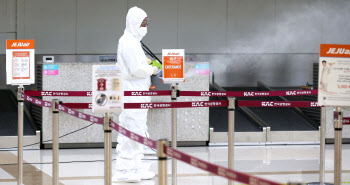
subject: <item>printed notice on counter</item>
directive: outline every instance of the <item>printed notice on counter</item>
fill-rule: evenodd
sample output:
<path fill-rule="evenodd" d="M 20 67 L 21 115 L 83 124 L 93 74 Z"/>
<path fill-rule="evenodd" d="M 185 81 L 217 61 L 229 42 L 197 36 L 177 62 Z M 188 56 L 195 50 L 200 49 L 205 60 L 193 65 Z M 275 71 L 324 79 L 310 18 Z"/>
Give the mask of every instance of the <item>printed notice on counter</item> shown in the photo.
<path fill-rule="evenodd" d="M 350 106 L 350 45 L 321 44 L 320 49 L 319 71 L 318 92 L 318 104 L 325 106 Z"/>
<path fill-rule="evenodd" d="M 16 85 L 27 85 L 35 83 L 35 73 L 34 75 L 35 63 L 34 59 L 35 53 L 35 44 L 34 40 L 7 40 L 6 61 L 6 78 L 7 84 Z"/>
<path fill-rule="evenodd" d="M 124 93 L 123 88 L 123 81 L 122 74 L 121 70 L 118 65 L 93 65 L 92 74 L 93 74 L 92 81 L 92 109 L 93 113 L 102 113 L 121 112 L 123 108 L 123 98 Z"/>
<path fill-rule="evenodd" d="M 163 82 L 166 83 L 175 83 L 184 82 L 184 76 L 185 60 L 184 62 L 185 54 L 185 50 L 183 49 L 163 49 L 162 51 L 163 65 Z"/>

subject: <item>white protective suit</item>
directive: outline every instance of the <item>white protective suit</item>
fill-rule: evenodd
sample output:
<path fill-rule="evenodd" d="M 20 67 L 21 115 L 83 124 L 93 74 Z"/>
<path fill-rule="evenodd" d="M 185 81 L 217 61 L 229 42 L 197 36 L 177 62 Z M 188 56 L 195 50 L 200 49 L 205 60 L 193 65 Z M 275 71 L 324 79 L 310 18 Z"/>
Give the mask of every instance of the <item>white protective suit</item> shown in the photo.
<path fill-rule="evenodd" d="M 147 15 L 141 8 L 133 7 L 128 12 L 126 19 L 126 28 L 123 36 L 119 39 L 117 60 L 123 71 L 124 75 L 124 91 L 148 91 L 151 84 L 150 76 L 153 74 L 153 67 L 147 63 L 147 58 L 143 50 L 140 42 L 147 32 L 147 28 L 139 26 Z M 143 145 L 129 139 L 119 134 L 118 137 L 117 154 L 116 167 L 117 171 L 126 171 L 141 169 L 141 159 L 143 156 Z M 148 109 L 124 109 L 120 116 L 119 120 L 121 125 L 129 130 L 138 134 L 144 136 L 147 131 L 147 127 L 146 123 Z M 147 96 L 137 96 L 133 97 L 124 97 L 124 103 L 133 103 L 150 102 L 151 98 Z"/>

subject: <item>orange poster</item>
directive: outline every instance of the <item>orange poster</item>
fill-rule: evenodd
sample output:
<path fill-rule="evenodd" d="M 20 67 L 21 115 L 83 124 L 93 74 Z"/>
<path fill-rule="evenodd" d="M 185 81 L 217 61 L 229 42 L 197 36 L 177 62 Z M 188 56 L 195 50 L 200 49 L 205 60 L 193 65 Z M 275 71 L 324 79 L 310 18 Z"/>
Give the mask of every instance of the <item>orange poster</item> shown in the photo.
<path fill-rule="evenodd" d="M 183 78 L 183 57 L 177 56 L 165 56 L 163 62 L 164 60 L 165 70 L 167 71 L 164 75 L 165 78 Z"/>
<path fill-rule="evenodd" d="M 184 66 L 185 68 L 184 61 L 184 50 L 182 49 L 174 49 L 172 50 L 163 50 L 163 78 L 164 82 L 168 83 L 177 82 L 183 82 L 184 80 Z"/>

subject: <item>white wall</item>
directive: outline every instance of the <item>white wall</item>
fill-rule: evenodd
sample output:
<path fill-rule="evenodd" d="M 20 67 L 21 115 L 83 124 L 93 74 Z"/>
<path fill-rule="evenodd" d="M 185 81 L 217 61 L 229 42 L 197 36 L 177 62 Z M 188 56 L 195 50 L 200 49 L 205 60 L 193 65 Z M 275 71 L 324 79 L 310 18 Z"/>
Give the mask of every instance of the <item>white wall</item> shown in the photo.
<path fill-rule="evenodd" d="M 350 43 L 348 35 L 350 31 L 350 25 L 347 20 L 350 16 L 350 1 L 344 0 L 239 0 L 146 0 L 32 0 L 0 0 L 0 41 L 16 37 L 16 21 L 19 19 L 18 32 L 23 34 L 23 39 L 36 39 L 37 54 L 112 54 L 116 52 L 117 41 L 122 34 L 125 27 L 125 18 L 128 8 L 136 5 L 144 9 L 150 18 L 149 33 L 144 40 L 158 54 L 162 48 L 185 48 L 187 53 L 202 53 L 206 54 L 235 53 L 318 53 L 318 45 L 325 42 L 346 44 Z M 24 14 L 20 11 L 16 20 L 16 10 L 17 3 L 23 3 Z"/>
<path fill-rule="evenodd" d="M 121 0 L 117 1 L 107 0 L 98 1 L 94 0 L 78 0 L 77 9 L 77 48 L 76 53 L 83 54 L 106 53 L 115 53 L 117 49 L 117 45 L 119 37 L 121 37 L 124 31 L 125 20 L 125 16 L 127 12 L 127 0 Z"/>
<path fill-rule="evenodd" d="M 25 19 L 24 39 L 34 39 L 36 42 L 36 54 L 76 54 L 76 31 L 77 17 L 76 12 L 77 8 L 76 1 L 68 0 L 25 0 L 25 14 L 24 21 Z"/>
<path fill-rule="evenodd" d="M 5 54 L 6 44 L 6 40 L 9 39 L 15 39 L 16 37 L 16 1 L 14 0 L 0 0 L 0 54 Z"/>

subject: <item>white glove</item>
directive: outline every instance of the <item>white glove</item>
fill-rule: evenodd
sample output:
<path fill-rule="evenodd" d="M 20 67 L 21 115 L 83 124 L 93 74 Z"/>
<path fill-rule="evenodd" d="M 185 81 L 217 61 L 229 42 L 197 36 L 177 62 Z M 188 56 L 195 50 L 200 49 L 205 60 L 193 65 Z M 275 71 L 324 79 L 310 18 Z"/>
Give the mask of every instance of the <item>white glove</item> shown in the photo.
<path fill-rule="evenodd" d="M 158 67 L 153 66 L 153 74 L 151 75 L 157 75 L 158 71 L 159 71 Z"/>
<path fill-rule="evenodd" d="M 150 66 L 152 63 L 151 59 L 147 58 L 147 62 Z"/>

